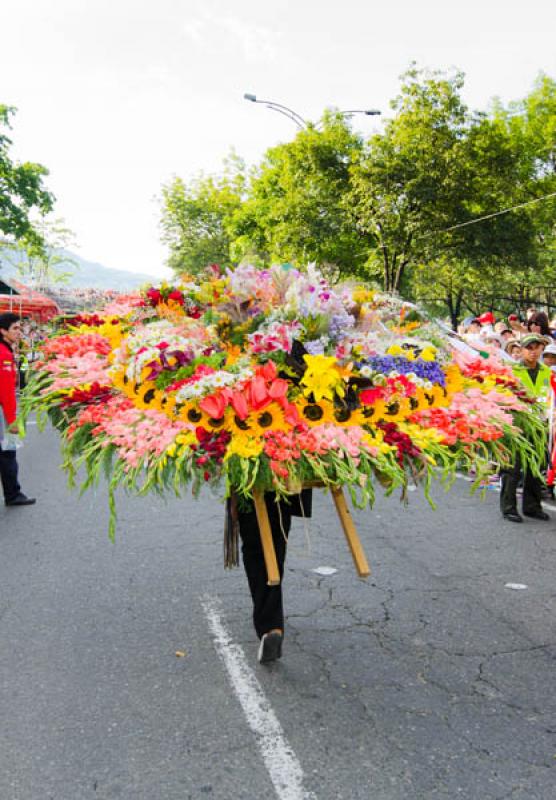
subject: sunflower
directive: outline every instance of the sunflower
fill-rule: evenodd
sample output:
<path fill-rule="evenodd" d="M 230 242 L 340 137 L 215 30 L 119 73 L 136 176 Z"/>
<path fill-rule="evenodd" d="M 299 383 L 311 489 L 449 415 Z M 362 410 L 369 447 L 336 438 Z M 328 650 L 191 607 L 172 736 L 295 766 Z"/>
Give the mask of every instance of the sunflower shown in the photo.
<path fill-rule="evenodd" d="M 226 410 L 225 415 L 225 428 L 231 433 L 233 437 L 237 435 L 245 435 L 251 433 L 251 428 L 248 419 L 243 419 L 237 415 L 233 409 L 229 406 Z"/>
<path fill-rule="evenodd" d="M 311 402 L 303 397 L 299 397 L 296 403 L 300 418 L 309 426 L 312 427 L 328 423 L 335 422 L 334 417 L 334 404 L 328 400 L 323 399 L 318 402 Z"/>
<path fill-rule="evenodd" d="M 384 408 L 381 419 L 387 422 L 392 422 L 396 423 L 404 419 L 411 414 L 410 404 L 408 398 L 394 398 L 384 403 Z"/>
<path fill-rule="evenodd" d="M 425 390 L 419 387 L 417 387 L 414 394 L 408 398 L 410 407 L 411 414 L 413 414 L 430 407 L 426 394 Z"/>
<path fill-rule="evenodd" d="M 125 370 L 121 369 L 117 371 L 111 369 L 110 373 L 111 383 L 116 389 L 125 394 L 127 394 L 127 384 L 130 382 L 125 373 Z"/>
<path fill-rule="evenodd" d="M 153 401 L 155 398 L 157 393 L 157 389 L 154 382 L 147 381 L 143 383 L 134 385 L 134 393 L 131 397 L 136 407 L 142 409 L 149 409 L 153 408 Z"/>
<path fill-rule="evenodd" d="M 204 428 L 208 429 L 208 416 L 199 407 L 198 403 L 194 402 L 186 402 L 181 406 L 177 415 L 179 419 L 192 425 L 204 427 Z"/>
<path fill-rule="evenodd" d="M 363 405 L 353 413 L 353 424 L 368 427 L 370 426 L 375 427 L 379 420 L 383 419 L 386 405 L 384 401 L 379 399 L 370 405 Z"/>
<path fill-rule="evenodd" d="M 254 437 L 262 437 L 264 433 L 273 430 L 289 431 L 292 427 L 286 420 L 281 406 L 273 402 L 261 410 L 250 414 L 246 420 Z"/>
<path fill-rule="evenodd" d="M 359 424 L 357 410 L 350 409 L 346 404 L 342 405 L 336 404 L 334 408 L 333 417 L 334 424 L 341 426 L 348 427 Z"/>

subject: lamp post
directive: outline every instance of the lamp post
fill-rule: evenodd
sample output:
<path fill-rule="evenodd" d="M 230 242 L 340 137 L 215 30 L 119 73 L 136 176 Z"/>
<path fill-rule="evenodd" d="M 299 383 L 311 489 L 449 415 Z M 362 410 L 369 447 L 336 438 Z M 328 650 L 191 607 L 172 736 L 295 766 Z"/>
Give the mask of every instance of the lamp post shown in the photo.
<path fill-rule="evenodd" d="M 243 98 L 251 102 L 262 104 L 268 108 L 282 114 L 295 123 L 300 130 L 307 130 L 310 125 L 301 115 L 288 107 L 274 101 L 258 99 L 256 95 L 249 93 L 245 93 Z M 368 116 L 374 116 L 382 114 L 378 109 L 358 109 L 352 110 L 338 111 L 341 116 L 350 116 L 356 114 L 362 114 Z M 316 128 L 320 123 L 312 127 Z"/>

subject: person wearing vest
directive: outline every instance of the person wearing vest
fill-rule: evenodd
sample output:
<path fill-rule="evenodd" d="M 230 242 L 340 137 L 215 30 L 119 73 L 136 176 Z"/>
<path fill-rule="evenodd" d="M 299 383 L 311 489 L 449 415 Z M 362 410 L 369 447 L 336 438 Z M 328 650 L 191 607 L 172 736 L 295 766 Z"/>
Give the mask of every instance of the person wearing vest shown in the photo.
<path fill-rule="evenodd" d="M 513 367 L 514 374 L 529 392 L 542 402 L 547 404 L 551 387 L 550 381 L 551 369 L 540 361 L 546 341 L 544 337 L 538 334 L 528 334 L 521 339 L 521 349 L 520 362 Z M 511 469 L 501 471 L 501 477 L 502 481 L 500 499 L 500 507 L 504 519 L 521 524 L 523 520 L 517 509 L 517 489 L 521 473 L 521 465 L 518 460 Z M 543 481 L 524 469 L 523 480 L 523 494 L 522 501 L 523 515 L 538 520 L 546 521 L 550 519 L 549 515 L 543 510 L 541 502 L 543 486 Z M 545 453 L 539 453 L 539 461 L 543 462 L 545 458 Z"/>
<path fill-rule="evenodd" d="M 34 504 L 36 499 L 27 497 L 21 490 L 18 480 L 18 467 L 15 450 L 7 444 L 8 436 L 18 432 L 16 428 L 18 372 L 13 350 L 21 336 L 21 323 L 18 315 L 9 312 L 0 314 L 0 475 L 6 506 L 21 506 Z"/>

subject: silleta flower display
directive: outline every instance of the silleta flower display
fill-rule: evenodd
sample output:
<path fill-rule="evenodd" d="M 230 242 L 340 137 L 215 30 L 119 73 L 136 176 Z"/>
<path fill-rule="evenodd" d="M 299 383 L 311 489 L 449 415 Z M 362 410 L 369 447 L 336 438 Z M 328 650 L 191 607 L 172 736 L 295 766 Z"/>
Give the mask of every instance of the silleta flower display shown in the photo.
<path fill-rule="evenodd" d="M 213 267 L 195 280 L 186 276 L 177 286 L 150 287 L 93 314 L 66 319 L 44 344 L 41 361 L 25 392 L 23 412 L 38 411 L 39 421 L 49 417 L 62 436 L 65 467 L 72 478 L 84 467 L 87 487 L 105 473 L 110 486 L 111 534 L 115 524 L 113 494 L 117 485 L 138 493 L 194 490 L 207 483 L 248 498 L 256 491 L 272 491 L 285 498 L 309 483 L 347 487 L 357 506 L 372 505 L 377 482 L 389 492 L 417 481 L 428 492 L 433 476 L 449 483 L 457 470 L 473 466 L 478 483 L 490 472 L 519 458 L 534 468 L 534 451 L 543 445 L 542 414 L 502 361 L 473 352 L 463 352 L 443 329 L 410 305 L 357 285 L 331 286 L 313 266 L 302 272 L 284 265 L 261 271 L 247 265 L 223 272 Z"/>

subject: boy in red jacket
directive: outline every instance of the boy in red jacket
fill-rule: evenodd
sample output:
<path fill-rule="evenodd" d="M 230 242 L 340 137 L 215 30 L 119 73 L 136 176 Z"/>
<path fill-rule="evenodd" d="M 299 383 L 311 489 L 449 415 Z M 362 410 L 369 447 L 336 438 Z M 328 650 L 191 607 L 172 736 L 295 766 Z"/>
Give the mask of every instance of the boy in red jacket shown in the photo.
<path fill-rule="evenodd" d="M 0 408 L 2 412 L 0 416 L 0 475 L 6 506 L 19 506 L 35 504 L 35 499 L 27 497 L 21 490 L 18 480 L 18 467 L 15 449 L 7 449 L 1 445 L 7 433 L 16 433 L 16 393 L 18 381 L 18 373 L 13 350 L 21 338 L 21 327 L 19 315 L 11 313 L 2 313 L 0 317 Z"/>

